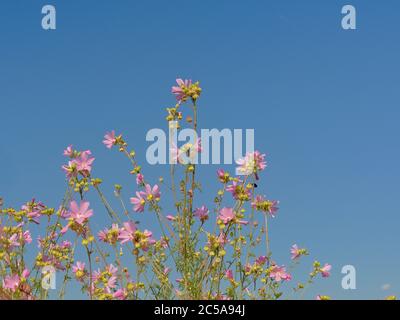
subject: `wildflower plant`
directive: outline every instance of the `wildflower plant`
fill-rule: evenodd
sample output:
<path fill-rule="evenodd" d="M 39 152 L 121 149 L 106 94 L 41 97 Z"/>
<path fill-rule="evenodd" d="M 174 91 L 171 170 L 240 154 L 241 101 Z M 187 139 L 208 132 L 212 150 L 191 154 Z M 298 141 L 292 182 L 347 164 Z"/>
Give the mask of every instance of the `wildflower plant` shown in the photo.
<path fill-rule="evenodd" d="M 43 267 L 53 267 L 62 279 L 62 284 L 57 286 L 57 298 L 65 298 L 68 283 L 80 287 L 86 298 L 103 300 L 120 299 L 278 299 L 286 292 L 300 293 L 319 276 L 329 277 L 331 266 L 316 261 L 310 266 L 309 278 L 295 284 L 291 271 L 301 258 L 309 254 L 307 249 L 293 245 L 288 252 L 289 267 L 274 260 L 270 244 L 269 222 L 278 215 L 279 202 L 268 198 L 258 191 L 262 188 L 262 172 L 267 169 L 266 155 L 258 151 L 250 152 L 237 161 L 237 167 L 232 170 L 238 175 L 219 169 L 214 176 L 219 186 L 214 198 L 207 203 L 199 203 L 196 199 L 202 188 L 197 173 L 197 165 L 193 160 L 195 155 L 202 152 L 201 139 L 197 139 L 195 143 L 181 146 L 172 146 L 170 152 L 175 160 L 170 166 L 168 183 L 148 181 L 134 152 L 121 134 L 111 131 L 105 134 L 103 142 L 106 148 L 117 151 L 126 157 L 131 166 L 132 184 L 136 189 L 129 197 L 129 205 L 125 201 L 121 185 L 114 185 L 114 196 L 121 204 L 121 210 L 114 209 L 102 189 L 103 180 L 94 175 L 95 158 L 90 150 L 76 150 L 71 144 L 65 150 L 66 163 L 62 166 L 67 182 L 66 194 L 57 209 L 49 207 L 37 200 L 31 200 L 18 209 L 4 207 L 4 201 L 0 200 L 0 299 L 47 299 L 50 291 L 42 286 Z M 176 105 L 167 109 L 166 119 L 168 127 L 174 126 L 178 131 L 187 126 L 198 132 L 198 105 L 202 91 L 199 82 L 177 79 L 172 91 L 176 98 Z M 95 193 L 104 207 L 104 212 L 94 212 L 88 199 L 88 193 Z M 141 219 L 144 214 L 149 215 L 160 226 L 156 231 L 142 226 Z M 93 230 L 92 217 L 100 214 L 105 225 L 97 230 Z M 31 237 L 31 228 L 37 228 L 41 234 L 35 243 Z M 173 211 L 164 212 L 163 206 L 172 207 Z M 318 299 L 330 298 L 320 295 Z"/>

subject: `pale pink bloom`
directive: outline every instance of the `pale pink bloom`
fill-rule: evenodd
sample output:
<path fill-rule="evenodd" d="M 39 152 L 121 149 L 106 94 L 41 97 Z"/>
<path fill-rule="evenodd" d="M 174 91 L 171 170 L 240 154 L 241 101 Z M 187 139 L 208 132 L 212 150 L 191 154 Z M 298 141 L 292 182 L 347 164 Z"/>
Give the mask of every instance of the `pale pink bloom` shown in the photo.
<path fill-rule="evenodd" d="M 232 281 L 234 280 L 233 275 L 233 274 L 232 270 L 226 270 L 225 275 L 225 276 L 228 280 Z"/>
<path fill-rule="evenodd" d="M 136 196 L 138 197 L 134 197 L 130 198 L 130 202 L 134 205 L 133 210 L 136 212 L 142 212 L 144 211 L 144 207 L 146 202 L 144 198 L 142 197 L 142 193 L 138 192 L 136 192 Z"/>
<path fill-rule="evenodd" d="M 220 209 L 220 214 L 218 217 L 225 225 L 229 223 L 233 220 L 234 220 L 235 216 L 234 212 L 232 208 L 225 208 L 227 207 Z"/>
<path fill-rule="evenodd" d="M 233 180 L 231 184 L 226 186 L 226 191 L 231 193 L 234 199 L 238 200 L 240 194 L 244 193 L 243 192 L 249 196 L 249 197 L 251 196 L 251 192 L 249 189 L 245 188 L 243 188 L 241 180 Z"/>
<path fill-rule="evenodd" d="M 168 215 L 167 214 L 166 219 L 170 221 L 175 221 L 176 219 L 176 217 L 172 215 Z"/>
<path fill-rule="evenodd" d="M 290 250 L 291 254 L 291 259 L 294 260 L 300 257 L 301 256 L 301 252 L 297 245 L 298 244 L 294 244 L 291 248 Z"/>
<path fill-rule="evenodd" d="M 35 199 L 31 199 L 33 200 L 22 206 L 21 209 L 25 211 L 28 218 L 30 219 L 37 224 L 39 223 L 38 217 L 39 218 L 40 218 L 42 210 L 43 210 L 46 208 L 44 204 L 41 202 L 35 202 Z"/>
<path fill-rule="evenodd" d="M 116 141 L 115 132 L 113 129 L 111 132 L 107 132 L 104 137 L 103 144 L 109 149 L 111 149 L 115 143 Z"/>
<path fill-rule="evenodd" d="M 24 242 L 30 244 L 32 241 L 31 235 L 29 230 L 25 231 L 22 235 Z"/>
<path fill-rule="evenodd" d="M 9 238 L 10 246 L 15 247 L 16 247 L 20 246 L 20 242 L 17 241 L 19 237 L 18 236 L 17 234 L 14 234 Z"/>
<path fill-rule="evenodd" d="M 321 295 L 317 295 L 316 298 L 316 300 L 323 300 Z"/>
<path fill-rule="evenodd" d="M 178 86 L 173 86 L 171 92 L 175 95 L 177 100 L 180 101 L 184 100 L 186 97 L 185 92 L 184 94 L 184 89 L 190 87 L 192 83 L 192 80 L 184 80 L 179 78 L 175 80 L 177 81 Z"/>
<path fill-rule="evenodd" d="M 228 242 L 227 236 L 226 236 L 222 231 L 219 235 L 217 240 L 219 245 L 222 247 Z"/>
<path fill-rule="evenodd" d="M 81 225 L 83 225 L 93 214 L 93 210 L 89 209 L 90 202 L 86 201 L 82 201 L 78 207 L 77 201 L 73 201 L 70 203 L 70 207 L 69 218 Z"/>
<path fill-rule="evenodd" d="M 21 276 L 23 277 L 21 278 L 27 279 L 29 277 L 30 273 L 30 272 L 29 270 L 25 268 L 23 271 Z"/>
<path fill-rule="evenodd" d="M 97 282 L 101 277 L 102 273 L 100 270 L 100 269 L 93 271 L 92 276 L 92 280 L 93 282 Z"/>
<path fill-rule="evenodd" d="M 119 289 L 114 293 L 113 294 L 113 298 L 120 300 L 126 300 L 127 296 L 127 293 L 125 289 Z"/>
<path fill-rule="evenodd" d="M 92 165 L 95 159 L 94 157 L 91 157 L 91 153 L 88 149 L 87 151 L 83 151 L 77 159 L 75 159 L 76 167 L 77 165 L 77 170 L 85 176 L 88 176 L 90 173 L 92 169 Z"/>
<path fill-rule="evenodd" d="M 143 234 L 146 236 L 147 240 L 145 243 L 142 243 L 142 249 L 145 251 L 147 251 L 150 245 L 152 245 L 156 243 L 156 239 L 155 241 L 152 237 L 152 232 L 147 230 L 144 230 Z"/>
<path fill-rule="evenodd" d="M 70 145 L 64 150 L 63 155 L 68 157 L 72 157 L 74 153 L 72 146 L 73 145 Z"/>
<path fill-rule="evenodd" d="M 63 249 L 70 248 L 71 248 L 72 245 L 70 241 L 65 240 L 65 242 L 64 240 L 61 244 L 61 246 Z"/>
<path fill-rule="evenodd" d="M 20 282 L 20 278 L 18 275 L 14 275 L 10 276 L 8 275 L 4 278 L 3 283 L 3 287 L 4 289 L 8 289 L 14 292 L 18 289 Z"/>
<path fill-rule="evenodd" d="M 194 216 L 200 219 L 200 221 L 204 223 L 208 218 L 209 216 L 209 211 L 207 207 L 203 205 L 202 207 L 198 208 L 194 211 Z"/>
<path fill-rule="evenodd" d="M 118 271 L 118 268 L 116 267 L 112 264 L 111 264 L 106 267 L 106 271 L 112 275 L 112 276 L 116 276 Z"/>
<path fill-rule="evenodd" d="M 77 177 L 78 173 L 77 169 L 76 162 L 75 160 L 68 162 L 68 165 L 64 165 L 62 166 L 62 170 L 65 172 L 67 179 L 71 179 Z"/>
<path fill-rule="evenodd" d="M 78 262 L 72 267 L 72 271 L 75 273 L 78 273 L 76 272 L 81 271 L 83 274 L 85 270 L 85 263 L 80 261 L 76 261 Z"/>
<path fill-rule="evenodd" d="M 218 171 L 217 169 L 217 173 L 218 179 L 221 181 L 219 182 L 225 183 L 225 171 L 223 169 L 219 169 Z"/>
<path fill-rule="evenodd" d="M 267 165 L 265 160 L 266 154 L 262 154 L 258 151 L 254 151 L 256 152 L 251 152 L 246 154 L 244 158 L 238 159 L 236 162 L 238 166 L 237 171 L 237 173 L 243 175 L 247 175 L 256 174 L 256 179 L 258 179 L 257 172 L 265 169 Z"/>
<path fill-rule="evenodd" d="M 330 275 L 330 271 L 332 267 L 332 266 L 326 263 L 327 264 L 323 265 L 325 266 L 320 269 L 322 277 L 329 277 Z"/>
<path fill-rule="evenodd" d="M 271 205 L 269 209 L 269 212 L 272 217 L 275 217 L 278 210 L 279 210 L 278 205 L 279 205 L 279 201 L 275 200 L 270 201 L 271 203 Z"/>
<path fill-rule="evenodd" d="M 136 181 L 137 185 L 142 185 L 144 182 L 144 176 L 140 173 L 139 172 L 136 176 Z"/>
<path fill-rule="evenodd" d="M 134 240 L 135 236 L 136 229 L 136 225 L 132 222 L 130 221 L 124 223 L 124 227 L 121 229 L 120 234 L 118 237 L 119 241 L 120 239 L 121 244 Z"/>
<path fill-rule="evenodd" d="M 146 184 L 144 192 L 141 192 L 141 195 L 146 196 L 146 198 L 148 201 L 157 200 L 157 202 L 160 198 L 160 193 L 158 185 L 154 185 L 152 188 L 149 184 Z"/>
<path fill-rule="evenodd" d="M 166 267 L 163 272 L 165 276 L 166 275 L 169 274 L 171 270 L 170 268 Z"/>
<path fill-rule="evenodd" d="M 111 276 L 108 280 L 106 285 L 107 289 L 112 289 L 116 287 L 117 277 L 115 276 Z"/>
<path fill-rule="evenodd" d="M 282 280 L 291 280 L 291 276 L 290 274 L 286 272 L 286 270 L 284 266 L 281 266 L 273 265 L 271 268 L 269 277 L 273 279 L 278 282 L 279 282 Z"/>

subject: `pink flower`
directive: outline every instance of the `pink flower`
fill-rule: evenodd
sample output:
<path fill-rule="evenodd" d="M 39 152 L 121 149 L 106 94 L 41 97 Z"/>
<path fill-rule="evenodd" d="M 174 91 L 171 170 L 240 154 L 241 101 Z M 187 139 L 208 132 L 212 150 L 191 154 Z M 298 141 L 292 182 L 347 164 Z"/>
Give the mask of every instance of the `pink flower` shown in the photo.
<path fill-rule="evenodd" d="M 183 80 L 179 78 L 175 80 L 177 81 L 178 86 L 173 86 L 171 92 L 175 95 L 177 100 L 180 101 L 182 101 L 186 99 L 187 97 L 185 93 L 185 89 L 189 88 L 191 86 L 192 82 L 192 80 Z"/>
<path fill-rule="evenodd" d="M 229 180 L 229 175 L 225 173 L 226 172 L 222 169 L 218 169 L 220 170 L 217 170 L 217 174 L 218 178 L 221 183 L 227 183 Z"/>
<path fill-rule="evenodd" d="M 10 276 L 8 275 L 4 278 L 3 283 L 3 287 L 4 289 L 8 289 L 14 292 L 18 289 L 20 282 L 20 277 L 17 275 Z"/>
<path fill-rule="evenodd" d="M 238 200 L 241 195 L 246 195 L 250 198 L 251 197 L 251 193 L 250 189 L 244 188 L 241 180 L 233 180 L 231 184 L 226 187 L 226 191 L 231 193 L 234 199 L 237 200 Z"/>
<path fill-rule="evenodd" d="M 30 272 L 29 270 L 25 268 L 23 271 L 21 276 L 23 277 L 21 278 L 27 279 L 29 277 L 30 273 Z"/>
<path fill-rule="evenodd" d="M 268 259 L 266 256 L 260 256 L 256 259 L 255 263 L 259 265 L 264 265 Z"/>
<path fill-rule="evenodd" d="M 266 154 L 262 154 L 258 151 L 253 152 L 247 153 L 245 157 L 237 160 L 236 162 L 238 166 L 237 169 L 237 174 L 240 175 L 250 175 L 254 173 L 256 175 L 256 179 L 258 179 L 257 172 L 265 169 L 267 165 L 266 164 L 265 160 Z"/>
<path fill-rule="evenodd" d="M 226 236 L 222 231 L 219 235 L 217 240 L 219 245 L 222 247 L 228 242 L 227 236 Z"/>
<path fill-rule="evenodd" d="M 95 159 L 94 157 L 91 157 L 91 153 L 88 149 L 87 151 L 83 151 L 77 159 L 75 159 L 75 161 L 77 168 L 78 171 L 85 176 L 88 176 L 90 173 L 92 169 L 92 165 Z"/>
<path fill-rule="evenodd" d="M 133 210 L 136 212 L 143 212 L 144 210 L 145 203 L 145 199 L 142 197 L 142 193 L 138 192 L 136 192 L 136 196 L 138 197 L 134 197 L 130 198 L 130 202 L 135 205 L 134 206 Z"/>
<path fill-rule="evenodd" d="M 332 266 L 326 263 L 327 264 L 323 265 L 325 266 L 320 269 L 322 277 L 329 277 L 330 275 L 330 271 L 332 267 Z"/>
<path fill-rule="evenodd" d="M 166 219 L 170 221 L 175 221 L 176 219 L 176 217 L 172 215 L 168 215 L 167 214 Z"/>
<path fill-rule="evenodd" d="M 109 149 L 111 149 L 116 142 L 115 132 L 113 129 L 111 132 L 107 132 L 104 137 L 103 144 Z"/>
<path fill-rule="evenodd" d="M 31 235 L 29 230 L 25 231 L 22 235 L 22 239 L 23 237 L 24 242 L 30 244 L 32 241 Z"/>
<path fill-rule="evenodd" d="M 85 276 L 86 273 L 85 268 L 85 263 L 83 262 L 77 261 L 76 266 L 75 264 L 72 268 L 73 273 L 75 274 L 76 278 L 80 280 L 81 279 Z"/>
<path fill-rule="evenodd" d="M 144 182 L 144 176 L 140 173 L 139 172 L 136 176 L 136 181 L 137 185 L 142 185 Z"/>
<path fill-rule="evenodd" d="M 73 178 L 77 177 L 78 173 L 75 160 L 71 161 L 69 161 L 67 165 L 63 165 L 62 168 L 62 169 L 65 173 L 68 180 L 72 179 Z"/>
<path fill-rule="evenodd" d="M 86 201 L 82 201 L 79 207 L 76 201 L 72 201 L 70 204 L 70 210 L 66 215 L 65 217 L 70 220 L 71 223 L 76 223 L 82 226 L 84 225 L 93 214 L 93 210 L 89 209 L 89 207 L 90 203 Z M 70 227 L 70 223 L 68 223 L 61 231 L 62 234 L 66 233 Z"/>
<path fill-rule="evenodd" d="M 19 237 L 18 236 L 17 234 L 13 234 L 9 239 L 10 246 L 12 247 L 16 247 L 20 246 L 20 242 L 17 241 Z"/>
<path fill-rule="evenodd" d="M 267 200 L 264 196 L 258 195 L 257 195 L 254 200 L 251 204 L 252 208 L 261 211 L 268 213 L 272 216 L 270 217 L 275 217 L 277 212 L 279 209 L 278 207 L 279 201 L 273 200 Z"/>
<path fill-rule="evenodd" d="M 127 293 L 125 289 L 119 289 L 114 293 L 113 294 L 113 298 L 120 300 L 126 300 L 128 294 Z"/>
<path fill-rule="evenodd" d="M 200 221 L 204 223 L 207 220 L 209 216 L 209 211 L 207 207 L 203 205 L 201 208 L 197 208 L 194 213 L 194 216 L 198 217 L 200 220 Z"/>
<path fill-rule="evenodd" d="M 301 255 L 301 251 L 298 247 L 297 244 L 294 244 L 291 248 L 290 253 L 291 251 L 291 259 L 294 260 L 300 257 Z"/>
<path fill-rule="evenodd" d="M 269 273 L 270 278 L 274 279 L 275 281 L 279 282 L 282 280 L 291 280 L 291 276 L 290 274 L 286 272 L 286 270 L 284 266 L 280 266 L 274 265 L 270 267 L 270 275 Z"/>
<path fill-rule="evenodd" d="M 144 251 L 147 251 L 150 245 L 152 245 L 156 243 L 156 242 L 152 237 L 152 232 L 145 229 L 143 233 L 146 238 L 144 241 L 142 239 L 141 246 Z"/>
<path fill-rule="evenodd" d="M 145 188 L 145 192 L 141 192 L 142 195 L 146 196 L 146 198 L 148 201 L 152 201 L 153 200 L 158 201 L 160 198 L 160 193 L 158 185 L 154 185 L 153 189 L 149 184 L 146 184 Z"/>
<path fill-rule="evenodd" d="M 89 209 L 90 202 L 86 201 L 82 201 L 79 207 L 76 201 L 72 201 L 70 204 L 70 208 L 69 217 L 79 224 L 82 225 L 93 215 L 93 210 Z"/>
<path fill-rule="evenodd" d="M 64 151 L 63 154 L 65 156 L 72 158 L 74 153 L 72 146 L 73 145 L 69 145 Z"/>
<path fill-rule="evenodd" d="M 234 280 L 233 275 L 233 274 L 232 270 L 226 270 L 225 275 L 225 276 L 228 280 L 232 281 Z"/>
<path fill-rule="evenodd" d="M 227 207 L 220 209 L 220 214 L 218 217 L 225 225 L 229 223 L 233 220 L 234 220 L 235 216 L 234 212 L 232 208 L 225 208 Z"/>
<path fill-rule="evenodd" d="M 123 244 L 130 241 L 133 241 L 135 237 L 136 227 L 136 225 L 132 222 L 131 221 L 129 222 L 124 223 L 124 227 L 122 229 L 118 238 L 120 240 L 121 244 Z"/>

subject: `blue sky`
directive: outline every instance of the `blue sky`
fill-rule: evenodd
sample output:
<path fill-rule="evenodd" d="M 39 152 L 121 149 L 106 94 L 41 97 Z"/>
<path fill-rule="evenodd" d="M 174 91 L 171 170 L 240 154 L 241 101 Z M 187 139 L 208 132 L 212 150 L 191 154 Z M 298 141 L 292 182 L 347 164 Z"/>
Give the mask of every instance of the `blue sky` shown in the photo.
<path fill-rule="evenodd" d="M 110 194 L 114 183 L 122 184 L 129 196 L 136 189 L 128 173 L 130 164 L 117 153 L 106 150 L 101 142 L 105 131 L 113 129 L 123 133 L 144 163 L 146 146 L 145 135 L 150 128 L 165 128 L 164 109 L 175 102 L 169 92 L 176 76 L 200 80 L 204 91 L 200 101 L 200 126 L 206 128 L 255 128 L 256 148 L 268 154 L 269 167 L 263 175 L 262 189 L 269 197 L 281 200 L 281 210 L 271 226 L 272 247 L 276 260 L 287 264 L 289 247 L 294 243 L 308 247 L 314 257 L 333 265 L 333 276 L 328 280 L 319 282 L 309 293 L 310 298 L 317 293 L 329 294 L 336 298 L 380 298 L 390 294 L 399 294 L 399 211 L 398 207 L 400 170 L 399 166 L 400 68 L 400 3 L 396 1 L 294 1 L 122 1 L 35 1 L 5 0 L 0 2 L 0 89 L 0 194 L 8 205 L 18 206 L 34 197 L 56 207 L 65 189 L 65 179 L 60 167 L 63 163 L 62 151 L 68 143 L 82 149 L 91 149 L 96 158 L 94 173 L 107 182 L 106 192 Z M 340 285 L 340 268 L 348 263 L 357 268 L 357 291 L 344 291 Z M 57 31 L 44 31 L 41 27 L 41 7 L 51 3 L 57 8 Z M 341 28 L 341 6 L 351 3 L 357 10 L 357 30 L 346 31 Z M 167 173 L 165 167 L 145 167 L 145 174 L 154 179 Z M 200 170 L 204 182 L 212 180 L 217 166 L 204 166 Z M 105 224 L 106 213 L 98 206 L 96 221 L 99 226 Z M 202 197 L 211 199 L 218 184 L 212 184 Z M 391 284 L 391 290 L 381 291 L 382 284 Z M 150 216 L 144 216 L 144 223 L 154 223 Z M 310 257 L 302 271 L 309 271 Z"/>

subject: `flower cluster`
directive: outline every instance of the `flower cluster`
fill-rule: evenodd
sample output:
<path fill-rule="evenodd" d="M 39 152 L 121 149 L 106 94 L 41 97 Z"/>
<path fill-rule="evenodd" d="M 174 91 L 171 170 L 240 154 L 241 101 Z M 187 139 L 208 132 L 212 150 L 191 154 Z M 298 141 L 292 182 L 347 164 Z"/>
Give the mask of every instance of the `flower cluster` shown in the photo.
<path fill-rule="evenodd" d="M 277 215 L 279 202 L 258 193 L 262 171 L 266 169 L 266 155 L 258 151 L 249 152 L 238 160 L 235 174 L 219 168 L 216 177 L 218 189 L 213 202 L 206 204 L 199 201 L 198 195 L 203 188 L 199 181 L 195 156 L 202 151 L 201 139 L 179 147 L 173 146 L 170 152 L 175 162 L 171 164 L 169 186 L 162 176 L 157 183 L 149 181 L 144 174 L 135 153 L 121 135 L 112 130 L 104 135 L 103 144 L 108 149 L 116 149 L 128 159 L 133 180 L 126 196 L 120 184 L 114 185 L 113 202 L 102 189 L 103 180 L 95 177 L 94 163 L 95 159 L 90 150 L 78 151 L 70 144 L 63 153 L 69 160 L 62 167 L 67 179 L 67 187 L 62 202 L 54 209 L 34 199 L 26 203 L 19 209 L 3 208 L 5 201 L 0 197 L 0 299 L 49 299 L 49 289 L 44 284 L 55 270 L 63 281 L 57 287 L 58 298 L 63 299 L 71 281 L 89 298 L 103 300 L 150 299 L 277 299 L 285 293 L 302 291 L 319 276 L 330 277 L 331 265 L 314 262 L 306 282 L 291 288 L 295 266 L 309 255 L 308 250 L 295 244 L 288 251 L 290 265 L 274 262 L 271 248 L 269 220 Z M 176 130 L 182 130 L 184 115 L 188 125 L 197 132 L 198 125 L 197 104 L 202 91 L 199 83 L 191 80 L 177 79 L 172 91 L 178 102 L 174 107 L 167 109 L 167 119 Z M 159 226 L 151 231 L 141 226 L 143 222 L 149 223 Z M 35 247 L 32 237 L 35 233 L 40 234 Z M 94 197 L 98 197 L 100 206 L 94 205 Z M 327 300 L 328 296 L 319 295 L 316 299 Z M 165 215 L 162 205 L 168 208 Z M 185 103 L 191 106 L 185 110 Z M 212 190 L 212 184 L 206 188 Z M 127 198 L 131 205 L 126 205 Z"/>

